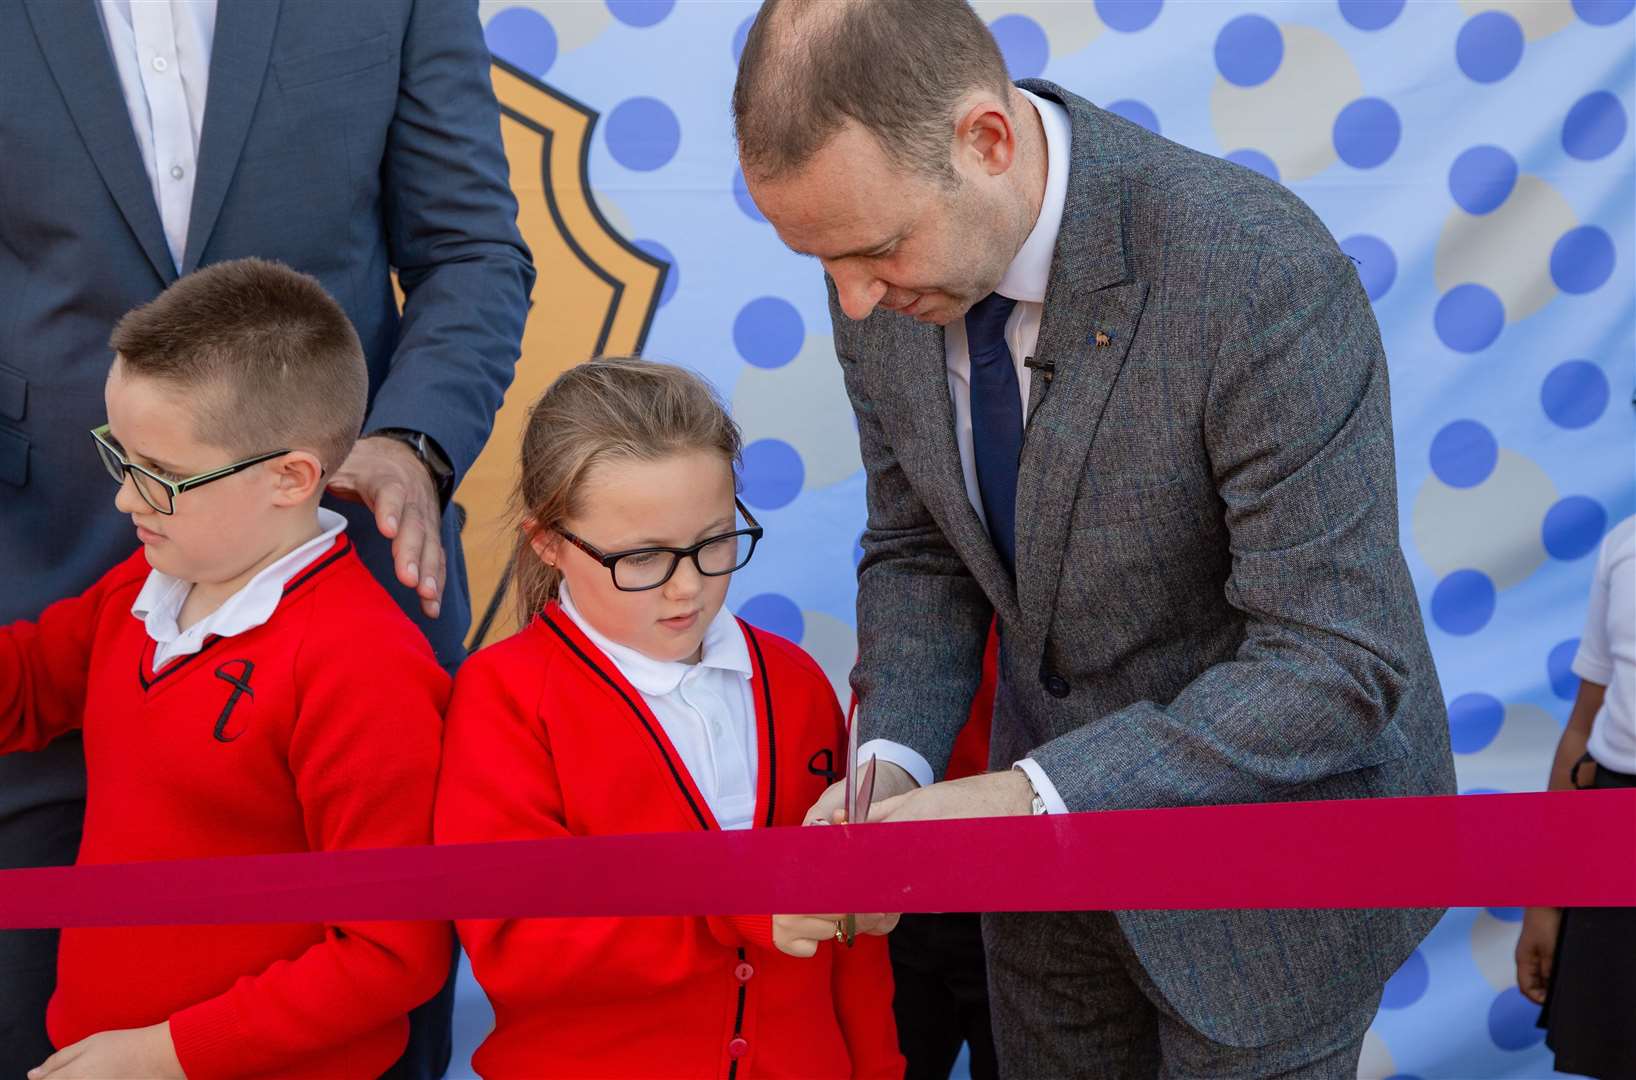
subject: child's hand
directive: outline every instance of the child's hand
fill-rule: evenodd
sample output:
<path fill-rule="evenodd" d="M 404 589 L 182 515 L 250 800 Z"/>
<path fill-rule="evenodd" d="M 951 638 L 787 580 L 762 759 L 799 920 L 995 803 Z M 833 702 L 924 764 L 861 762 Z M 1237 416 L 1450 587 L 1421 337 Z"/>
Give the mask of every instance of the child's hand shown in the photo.
<path fill-rule="evenodd" d="M 1543 1004 L 1550 981 L 1554 956 L 1562 915 L 1561 909 L 1552 907 L 1528 907 L 1525 911 L 1522 929 L 1515 953 L 1518 987 L 1524 995 L 1537 1004 Z"/>
<path fill-rule="evenodd" d="M 774 944 L 781 951 L 789 955 L 808 959 L 815 955 L 819 945 L 828 940 L 835 940 L 842 915 L 777 915 L 772 918 Z"/>
<path fill-rule="evenodd" d="M 185 1074 L 176 1055 L 167 1022 L 145 1028 L 107 1031 L 93 1035 L 61 1050 L 27 1073 L 28 1080 L 176 1080 L 185 1080 Z"/>

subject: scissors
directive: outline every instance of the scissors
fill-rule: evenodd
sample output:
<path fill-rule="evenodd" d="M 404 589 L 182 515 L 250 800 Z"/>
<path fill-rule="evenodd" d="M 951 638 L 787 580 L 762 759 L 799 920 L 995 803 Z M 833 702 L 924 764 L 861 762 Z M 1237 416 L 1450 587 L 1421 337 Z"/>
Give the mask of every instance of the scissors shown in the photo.
<path fill-rule="evenodd" d="M 848 721 L 847 763 L 844 792 L 847 825 L 867 822 L 872 799 L 876 769 L 876 759 L 873 755 L 860 768 L 858 758 L 858 728 L 856 722 L 856 703 L 854 702 Z M 857 935 L 857 918 L 855 914 L 847 914 L 843 921 L 844 943 L 851 948 Z"/>

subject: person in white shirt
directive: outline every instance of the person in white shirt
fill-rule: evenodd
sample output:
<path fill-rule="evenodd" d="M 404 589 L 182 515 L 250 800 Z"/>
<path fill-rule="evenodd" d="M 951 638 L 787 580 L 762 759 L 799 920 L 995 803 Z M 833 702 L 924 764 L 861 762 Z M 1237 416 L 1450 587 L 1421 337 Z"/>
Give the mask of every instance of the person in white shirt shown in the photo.
<path fill-rule="evenodd" d="M 1516 952 L 1517 984 L 1530 999 L 1545 1006 L 1540 1017 L 1558 1071 L 1601 1078 L 1636 1076 L 1636 939 L 1636 908 L 1527 908 Z M 1585 625 L 1572 668 L 1581 680 L 1573 708 L 1556 750 L 1547 790 L 1636 787 L 1636 516 L 1617 524 L 1604 540 L 1596 568 Z M 1607 857 L 1628 862 L 1636 853 L 1609 851 Z"/>

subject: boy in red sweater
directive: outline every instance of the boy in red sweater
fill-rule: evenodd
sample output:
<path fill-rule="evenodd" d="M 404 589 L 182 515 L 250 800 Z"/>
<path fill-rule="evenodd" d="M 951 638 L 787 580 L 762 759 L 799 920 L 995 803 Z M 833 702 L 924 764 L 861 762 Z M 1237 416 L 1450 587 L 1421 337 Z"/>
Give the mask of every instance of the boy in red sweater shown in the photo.
<path fill-rule="evenodd" d="M 723 608 L 730 574 L 748 561 L 762 530 L 733 498 L 739 431 L 704 382 L 679 368 L 636 360 L 601 359 L 564 373 L 535 406 L 524 436 L 520 496 L 523 537 L 513 569 L 526 629 L 470 658 L 459 675 L 449 717 L 436 818 L 440 843 L 629 833 L 797 826 L 824 787 L 845 742 L 835 693 L 817 665 L 790 642 L 740 623 Z M 839 914 L 800 916 L 467 920 L 456 924 L 474 971 L 495 1009 L 495 1029 L 472 1060 L 487 1080 L 548 1076 L 674 1078 L 903 1077 L 891 1011 L 892 981 L 885 943 L 878 935 L 840 944 Z M 859 916 L 860 927 L 882 931 L 883 917 Z M 678 868 L 633 867 L 632 872 L 662 875 Z"/>
<path fill-rule="evenodd" d="M 132 519 L 141 548 L 84 594 L 52 604 L 37 621 L 0 628 L 0 753 L 37 749 L 71 729 L 83 728 L 89 791 L 80 864 L 424 844 L 428 839 L 447 680 L 424 640 L 353 554 L 341 517 L 319 507 L 324 474 L 343 462 L 363 423 L 367 373 L 359 340 L 344 314 L 316 281 L 274 263 L 242 259 L 190 274 L 118 323 L 111 340 L 116 356 L 105 391 L 109 423 L 86 440 L 120 484 L 114 505 Z M 445 924 L 342 924 L 65 929 L 46 1026 L 59 1051 L 27 1075 L 33 1080 L 91 1077 L 375 1077 L 394 1062 L 406 1043 L 408 1011 L 437 991 L 446 973 L 449 939 Z"/>

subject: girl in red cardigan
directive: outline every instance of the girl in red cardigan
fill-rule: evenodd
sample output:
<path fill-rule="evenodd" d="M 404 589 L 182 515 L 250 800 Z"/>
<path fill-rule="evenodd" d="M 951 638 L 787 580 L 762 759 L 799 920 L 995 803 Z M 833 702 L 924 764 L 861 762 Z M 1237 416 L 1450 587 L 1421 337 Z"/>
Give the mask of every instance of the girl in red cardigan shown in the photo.
<path fill-rule="evenodd" d="M 748 561 L 762 532 L 733 494 L 738 429 L 702 380 L 678 368 L 636 360 L 601 359 L 566 372 L 535 404 L 524 438 L 519 496 L 523 532 L 514 569 L 525 629 L 469 658 L 458 677 L 447 724 L 434 830 L 440 843 L 560 836 L 795 826 L 825 787 L 844 746 L 843 723 L 831 686 L 816 664 L 793 644 L 735 620 L 723 607 L 730 574 Z M 483 1077 L 901 1077 L 887 950 L 880 936 L 862 936 L 850 950 L 836 941 L 838 915 L 467 920 L 456 929 L 495 1011 L 495 1029 L 472 1059 Z"/>

